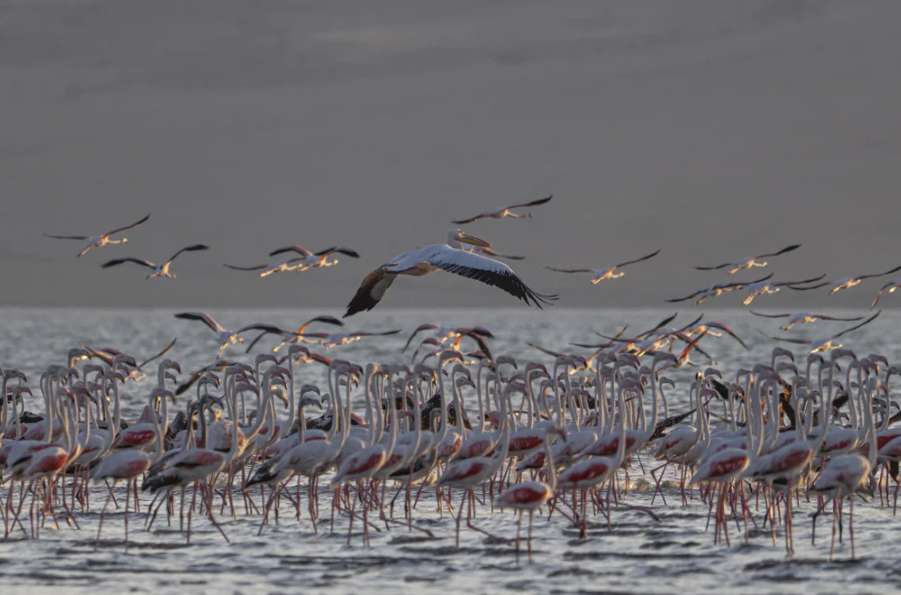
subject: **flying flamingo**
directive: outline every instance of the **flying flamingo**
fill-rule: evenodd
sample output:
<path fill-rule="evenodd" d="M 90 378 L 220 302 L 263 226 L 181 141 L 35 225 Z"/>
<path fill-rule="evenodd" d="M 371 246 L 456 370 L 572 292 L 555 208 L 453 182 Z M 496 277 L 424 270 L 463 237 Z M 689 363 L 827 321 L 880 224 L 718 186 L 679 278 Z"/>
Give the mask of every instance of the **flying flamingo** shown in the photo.
<path fill-rule="evenodd" d="M 162 264 L 158 265 L 146 260 L 129 257 L 110 260 L 103 264 L 101 268 L 108 268 L 129 262 L 151 269 L 151 273 L 145 278 L 148 280 L 157 277 L 165 277 L 171 279 L 175 279 L 176 275 L 169 272 L 169 268 L 174 260 L 180 255 L 185 252 L 202 251 L 208 250 L 209 246 L 202 244 L 195 244 L 180 249 L 175 254 Z"/>
<path fill-rule="evenodd" d="M 531 213 L 527 213 L 520 215 L 511 211 L 512 209 L 523 208 L 542 205 L 547 203 L 553 198 L 553 194 L 547 197 L 531 201 L 526 203 L 513 205 L 496 209 L 492 211 L 486 212 L 467 219 L 452 221 L 456 224 L 465 224 L 488 218 L 499 219 L 508 218 L 521 218 L 528 219 L 532 217 Z"/>
<path fill-rule="evenodd" d="M 118 228 L 104 234 L 93 236 L 64 236 L 44 234 L 44 237 L 56 239 L 88 241 L 88 245 L 76 256 L 81 257 L 93 248 L 97 248 L 114 244 L 124 244 L 128 242 L 127 238 L 115 239 L 110 238 L 113 235 L 131 229 L 145 222 L 150 218 L 149 212 L 145 217 L 136 222 L 126 226 Z"/>

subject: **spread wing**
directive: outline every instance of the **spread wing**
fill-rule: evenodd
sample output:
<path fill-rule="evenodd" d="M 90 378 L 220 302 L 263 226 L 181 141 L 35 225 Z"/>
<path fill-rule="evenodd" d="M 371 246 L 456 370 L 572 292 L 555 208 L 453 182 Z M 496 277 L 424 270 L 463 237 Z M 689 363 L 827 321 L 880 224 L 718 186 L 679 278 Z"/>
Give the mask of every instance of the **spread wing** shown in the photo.
<path fill-rule="evenodd" d="M 246 271 L 253 271 L 266 269 L 269 265 L 264 264 L 252 266 L 247 266 L 245 267 L 227 264 L 222 264 L 227 268 L 235 270 Z"/>
<path fill-rule="evenodd" d="M 864 316 L 856 317 L 837 317 L 818 314 L 813 315 L 819 319 L 823 320 L 836 321 L 859 321 L 864 319 Z"/>
<path fill-rule="evenodd" d="M 590 269 L 563 269 L 549 266 L 545 266 L 547 269 L 558 272 L 565 273 L 594 273 L 594 270 Z"/>
<path fill-rule="evenodd" d="M 553 197 L 553 195 L 549 195 L 549 196 L 526 203 L 513 205 L 506 207 L 509 209 L 527 207 L 542 205 L 548 203 Z"/>
<path fill-rule="evenodd" d="M 478 220 L 490 215 L 490 213 L 483 213 L 467 219 L 461 220 L 455 220 L 451 222 L 458 224 L 466 224 L 471 223 Z"/>
<path fill-rule="evenodd" d="M 795 250 L 802 246 L 800 243 L 795 245 L 791 245 L 778 251 L 774 253 L 765 254 L 754 257 L 757 259 L 778 256 Z"/>
<path fill-rule="evenodd" d="M 75 240 L 87 240 L 91 236 L 63 236 L 59 235 L 43 234 L 44 237 L 56 239 Z"/>
<path fill-rule="evenodd" d="M 136 222 L 126 226 L 115 229 L 104 235 L 108 236 L 124 231 L 131 229 L 145 222 L 149 219 L 150 215 L 149 212 L 145 217 Z"/>
<path fill-rule="evenodd" d="M 332 247 L 325 250 L 315 253 L 316 256 L 321 256 L 333 253 L 338 253 L 346 255 L 355 258 L 359 258 L 359 254 L 354 250 L 348 248 L 342 247 Z"/>
<path fill-rule="evenodd" d="M 426 259 L 428 263 L 445 271 L 479 281 L 486 284 L 503 290 L 528 304 L 532 303 L 540 309 L 551 301 L 558 299 L 557 295 L 546 295 L 537 293 L 523 283 L 521 279 L 505 264 L 486 257 L 461 250 L 457 250 L 445 245 Z"/>
<path fill-rule="evenodd" d="M 201 251 L 208 250 L 209 246 L 201 244 L 195 244 L 183 248 L 176 252 L 167 262 L 171 262 L 175 260 L 179 255 L 185 252 L 197 251 Z"/>
<path fill-rule="evenodd" d="M 376 306 L 382 298 L 387 290 L 393 282 L 397 275 L 379 268 L 372 272 L 364 279 L 353 298 L 348 305 L 344 317 L 347 317 L 362 311 L 366 311 L 370 310 Z"/>
<path fill-rule="evenodd" d="M 307 326 L 313 323 L 318 322 L 329 324 L 337 326 L 344 326 L 344 323 L 339 319 L 332 316 L 324 315 L 315 317 L 305 322 L 297 331 L 298 335 L 299 334 L 303 333 Z"/>
<path fill-rule="evenodd" d="M 727 267 L 733 265 L 733 263 L 726 263 L 718 265 L 706 267 L 696 266 L 692 268 L 703 271 L 716 270 L 722 269 Z"/>
<path fill-rule="evenodd" d="M 844 330 L 835 335 L 833 338 L 837 338 L 850 332 L 858 329 L 870 323 L 874 320 L 880 315 L 882 310 L 880 309 L 877 313 L 872 316 L 859 324 Z"/>
<path fill-rule="evenodd" d="M 786 282 L 775 282 L 770 285 L 777 286 L 788 286 L 801 285 L 814 282 L 819 281 L 825 277 L 825 274 L 816 277 L 800 281 Z"/>
<path fill-rule="evenodd" d="M 809 345 L 811 341 L 808 339 L 794 338 L 771 335 L 761 332 L 762 335 L 766 337 L 774 340 L 792 343 L 796 344 Z"/>
<path fill-rule="evenodd" d="M 408 339 L 402 351 L 403 353 L 407 349 L 413 340 L 421 331 L 428 330 L 433 330 L 437 328 L 437 326 L 433 324 L 422 324 L 415 329 Z"/>
<path fill-rule="evenodd" d="M 348 335 L 354 337 L 373 336 L 383 336 L 394 335 L 400 333 L 402 329 L 397 329 L 393 330 L 380 332 L 369 332 L 363 331 L 351 333 Z"/>
<path fill-rule="evenodd" d="M 878 277 L 883 276 L 894 273 L 901 270 L 901 265 L 888 271 L 883 272 L 874 274 L 864 275 L 857 277 L 859 279 L 864 279 Z"/>
<path fill-rule="evenodd" d="M 200 312 L 184 312 L 182 313 L 178 313 L 174 315 L 176 318 L 188 320 L 193 320 L 202 322 L 215 332 L 223 332 L 225 329 L 210 316 L 207 314 Z"/>
<path fill-rule="evenodd" d="M 102 265 L 102 268 L 108 268 L 122 264 L 128 262 L 134 263 L 148 268 L 154 269 L 157 267 L 152 262 L 145 260 L 129 257 L 123 258 L 115 259 L 108 261 Z"/>
<path fill-rule="evenodd" d="M 283 247 L 275 250 L 269 253 L 269 256 L 273 256 L 284 253 L 289 252 L 293 252 L 305 257 L 310 256 L 311 252 L 299 245 L 295 245 L 293 246 Z"/>
<path fill-rule="evenodd" d="M 791 316 L 791 313 L 775 314 L 766 314 L 754 311 L 755 310 L 749 310 L 751 314 L 759 317 L 772 318 L 786 318 Z"/>
<path fill-rule="evenodd" d="M 275 334 L 285 334 L 289 332 L 270 324 L 255 323 L 240 328 L 235 332 L 238 334 L 252 330 L 259 330 L 264 333 Z"/>
<path fill-rule="evenodd" d="M 617 269 L 618 268 L 644 261 L 649 259 L 657 255 L 662 250 L 658 249 L 658 250 L 652 253 L 633 260 L 628 261 L 615 265 Z"/>
<path fill-rule="evenodd" d="M 166 354 L 177 342 L 177 338 L 174 338 L 164 349 L 155 355 L 142 362 L 137 368 L 139 370 L 147 364 L 152 362 Z"/>
<path fill-rule="evenodd" d="M 689 300 L 701 294 L 711 290 L 714 288 L 704 288 L 706 289 L 699 290 L 687 296 L 679 298 L 673 299 L 666 299 L 665 301 L 669 303 L 673 303 L 685 301 Z"/>

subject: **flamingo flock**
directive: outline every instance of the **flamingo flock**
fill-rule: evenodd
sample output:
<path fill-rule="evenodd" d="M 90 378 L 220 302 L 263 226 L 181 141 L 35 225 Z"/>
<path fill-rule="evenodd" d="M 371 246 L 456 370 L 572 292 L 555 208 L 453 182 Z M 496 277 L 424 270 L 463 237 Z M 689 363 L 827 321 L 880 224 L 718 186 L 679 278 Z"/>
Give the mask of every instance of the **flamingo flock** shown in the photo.
<path fill-rule="evenodd" d="M 159 360 L 155 376 L 141 382 L 135 358 L 120 352 L 75 347 L 33 381 L 14 368 L 3 368 L 0 426 L 0 509 L 5 537 L 39 538 L 45 530 L 84 530 L 99 506 L 95 541 L 100 544 L 110 514 L 123 519 L 125 550 L 133 540 L 135 520 L 148 529 L 161 522 L 178 527 L 189 544 L 197 523 L 207 523 L 229 541 L 229 524 L 242 517 L 257 517 L 260 535 L 273 523 L 294 523 L 299 531 L 346 531 L 347 544 L 370 545 L 373 533 L 416 531 L 426 539 L 441 539 L 443 526 L 458 548 L 463 530 L 532 558 L 534 523 L 575 529 L 584 541 L 591 527 L 613 528 L 624 509 L 638 513 L 659 524 L 662 510 L 702 501 L 715 543 L 781 538 L 787 556 L 793 553 L 800 509 L 810 521 L 811 540 L 824 514 L 832 520 L 830 559 L 847 525 L 852 559 L 856 554 L 853 510 L 856 501 L 878 502 L 896 511 L 901 457 L 901 415 L 890 393 L 890 378 L 901 371 L 880 354 L 861 355 L 842 347 L 800 355 L 777 346 L 767 361 L 749 363 L 730 378 L 712 364 L 686 376 L 687 355 L 671 351 L 676 341 L 687 341 L 691 352 L 722 323 L 695 323 L 683 329 L 658 328 L 629 340 L 612 340 L 589 360 L 577 354 L 546 354 L 535 360 L 467 353 L 454 345 L 466 337 L 485 344 L 494 334 L 486 328 L 421 326 L 440 349 L 413 363 L 358 363 L 314 353 L 315 344 L 288 343 L 287 354 L 262 353 L 247 362 L 223 362 L 186 377 L 179 362 L 168 358 Z M 480 520 L 485 514 L 515 517 L 506 536 Z M 136 419 L 127 419 L 122 410 L 136 399 L 145 405 Z M 685 408 L 670 400 L 679 391 L 688 398 Z M 645 490 L 651 502 L 640 506 L 634 494 Z"/>

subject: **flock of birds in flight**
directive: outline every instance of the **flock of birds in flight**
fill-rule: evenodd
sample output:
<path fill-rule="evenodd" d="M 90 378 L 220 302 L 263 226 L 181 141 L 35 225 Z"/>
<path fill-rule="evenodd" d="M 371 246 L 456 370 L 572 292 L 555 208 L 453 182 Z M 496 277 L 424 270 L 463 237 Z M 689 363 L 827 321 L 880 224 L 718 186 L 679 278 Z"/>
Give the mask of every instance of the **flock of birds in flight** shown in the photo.
<path fill-rule="evenodd" d="M 286 505 L 301 519 L 301 481 L 306 481 L 307 514 L 315 531 L 321 523 L 319 481 L 329 473 L 332 532 L 337 518 L 346 520 L 349 544 L 357 521 L 368 546 L 371 532 L 399 526 L 435 535 L 412 521 L 421 495 L 428 494 L 442 517 L 446 509 L 455 521 L 458 546 L 464 517 L 467 528 L 520 550 L 523 514 L 528 513 L 526 545 L 530 559 L 533 515 L 542 510 L 586 532 L 590 518 L 601 516 L 610 528 L 615 506 L 637 511 L 659 522 L 652 508 L 626 502 L 636 460 L 655 460 L 652 502 L 678 490 L 685 505 L 695 493 L 708 505 L 717 540 L 729 541 L 729 525 L 768 527 L 776 541 L 776 525 L 781 525 L 789 555 L 793 550 L 792 507 L 803 495 L 816 501 L 814 520 L 833 506 L 833 549 L 845 502 L 851 502 L 851 548 L 854 556 L 853 502 L 878 494 L 884 503 L 890 502 L 889 479 L 900 485 L 901 437 L 888 388 L 889 378 L 901 371 L 878 353 L 860 358 L 837 340 L 879 317 L 839 317 L 810 313 L 763 314 L 754 315 L 787 320 L 782 330 L 824 319 L 859 323 L 822 339 L 773 338 L 807 346 L 806 371 L 788 350 L 775 346 L 770 360 L 738 371 L 734 380 L 725 379 L 699 341 L 727 334 L 747 349 L 744 341 L 725 324 L 697 319 L 679 328 L 668 327 L 675 315 L 629 338 L 625 327 L 599 344 L 572 344 L 595 352 L 589 357 L 532 346 L 553 359 L 553 366 L 490 353 L 491 330 L 480 327 L 419 326 L 406 341 L 405 352 L 422 333 L 432 332 L 413 352 L 413 365 L 371 363 L 365 366 L 310 351 L 314 344 L 328 349 L 380 334 L 308 332 L 312 324 L 344 325 L 338 317 L 316 316 L 294 331 L 260 323 L 229 330 L 203 312 L 181 312 L 175 318 L 202 323 L 216 335 L 218 358 L 179 383 L 180 363 L 162 358 L 142 415 L 130 423 L 123 414 L 120 386 L 145 380 L 144 367 L 166 355 L 176 341 L 143 363 L 114 348 L 74 347 L 63 365 L 49 365 L 38 382 L 45 410 L 41 416 L 25 411 L 25 399 L 33 394 L 25 375 L 9 366 L 1 370 L 0 463 L 0 508 L 7 537 L 17 530 L 36 538 L 49 519 L 59 528 L 59 516 L 77 528 L 76 509 L 90 511 L 90 482 L 107 482 L 97 540 L 110 504 L 124 502 L 125 545 L 128 549 L 129 510 L 140 513 L 139 489 L 154 494 L 143 519 L 151 528 L 161 510 L 183 528 L 187 497 L 187 542 L 195 513 L 203 516 L 228 540 L 216 516 L 237 518 L 236 498 L 248 515 L 260 515 L 259 532 Z M 486 283 L 540 308 L 558 297 L 533 291 L 502 261 L 489 242 L 454 228 L 445 241 L 396 256 L 367 275 L 347 307 L 345 317 L 375 307 L 397 275 L 420 276 L 441 270 Z M 898 269 L 824 283 L 823 277 L 774 283 L 769 275 L 750 282 L 721 283 L 668 302 L 703 302 L 730 291 L 748 290 L 746 303 L 784 288 L 806 291 L 829 286 L 832 294 Z M 314 254 L 297 245 L 271 251 L 270 256 L 296 254 L 282 263 L 227 267 L 267 275 L 335 265 L 334 254 L 359 258 L 357 251 L 337 246 Z M 488 506 L 520 513 L 515 540 L 492 535 L 473 521 Z M 664 372 L 689 365 L 699 368 L 688 390 L 688 411 L 672 414 L 664 388 L 677 386 Z M 257 331 L 246 352 L 269 334 L 281 341 L 270 352 L 256 355 L 253 365 L 220 359 L 249 332 Z M 592 284 L 623 277 L 625 268 L 655 258 L 660 250 L 604 269 L 549 269 L 566 274 L 588 274 Z M 130 262 L 152 270 L 148 277 L 176 277 L 168 269 L 180 254 L 209 249 L 200 243 L 182 248 L 162 264 L 130 257 L 109 260 L 104 269 Z M 696 269 L 733 275 L 800 248 L 795 244 L 772 253 Z M 115 236 L 145 223 L 149 217 L 99 236 L 48 236 L 88 242 L 78 257 L 95 248 L 128 242 Z M 531 218 L 523 209 L 549 203 L 551 196 L 453 222 L 462 226 L 482 219 Z M 299 386 L 297 364 L 326 368 L 326 390 L 308 381 Z M 386 489 L 399 486 L 394 498 L 404 495 L 403 520 L 396 519 Z M 871 306 L 901 285 L 900 279 L 882 286 Z M 168 405 L 183 394 L 191 397 L 173 418 Z M 711 359 L 706 369 L 690 357 L 695 352 Z M 475 392 L 478 413 L 462 391 L 468 387 Z M 309 407 L 325 410 L 318 418 L 305 415 Z M 478 349 L 464 353 L 462 341 L 472 341 Z M 462 495 L 455 511 L 452 493 Z"/>

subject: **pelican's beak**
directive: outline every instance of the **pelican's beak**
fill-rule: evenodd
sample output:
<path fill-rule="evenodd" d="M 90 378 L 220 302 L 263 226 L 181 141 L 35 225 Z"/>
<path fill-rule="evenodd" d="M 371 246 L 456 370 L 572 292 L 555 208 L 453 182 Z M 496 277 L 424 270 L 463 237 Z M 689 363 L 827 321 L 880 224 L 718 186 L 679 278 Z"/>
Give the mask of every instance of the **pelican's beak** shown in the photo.
<path fill-rule="evenodd" d="M 470 235 L 464 232 L 460 232 L 458 237 L 458 241 L 469 244 L 475 246 L 485 248 L 490 248 L 493 246 L 488 242 L 476 237 Z"/>

